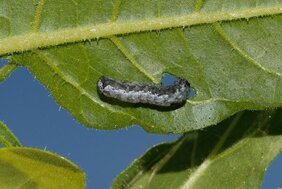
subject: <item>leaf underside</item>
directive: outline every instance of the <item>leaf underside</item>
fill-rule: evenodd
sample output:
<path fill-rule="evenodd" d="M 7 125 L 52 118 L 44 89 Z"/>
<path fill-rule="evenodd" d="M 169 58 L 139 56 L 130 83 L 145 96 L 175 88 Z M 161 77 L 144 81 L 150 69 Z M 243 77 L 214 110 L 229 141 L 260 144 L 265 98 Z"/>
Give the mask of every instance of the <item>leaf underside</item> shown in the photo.
<path fill-rule="evenodd" d="M 15 146 L 13 147 L 21 146 L 21 143 L 20 142 L 12 132 L 5 124 L 0 121 L 0 145 L 7 147 L 8 147 Z"/>
<path fill-rule="evenodd" d="M 282 151 L 282 109 L 279 110 L 266 112 L 242 112 L 224 121 L 218 125 L 201 131 L 195 131 L 187 134 L 174 143 L 164 143 L 154 147 L 146 152 L 143 156 L 134 161 L 127 169 L 116 178 L 112 185 L 112 189 L 130 188 L 131 189 L 139 188 L 148 189 L 160 188 L 165 189 L 191 189 L 214 188 L 220 189 L 233 188 L 247 189 L 254 188 L 259 188 L 262 182 L 264 174 L 268 166 L 274 157 Z"/>
<path fill-rule="evenodd" d="M 4 148 L 0 149 L 0 188 L 3 189 L 19 188 L 26 189 L 38 189 L 36 188 L 45 189 L 58 188 L 79 189 L 83 189 L 85 186 L 85 176 L 83 172 L 75 165 L 69 161 L 55 154 L 45 151 L 36 149 L 28 148 L 13 147 L 9 148 Z"/>
<path fill-rule="evenodd" d="M 1 61 L 1 58 L 0 60 L 0 85 L 8 76 L 9 78 L 9 76 L 17 67 L 18 66 L 12 63 L 6 64 L 5 65 L 1 67 L 1 63 L 5 61 Z"/>
<path fill-rule="evenodd" d="M 282 68 L 281 64 L 282 54 L 282 2 L 276 1 L 234 1 L 226 2 L 209 0 L 205 1 L 113 1 L 45 1 L 41 0 L 36 6 L 32 1 L 26 2 L 5 0 L 0 2 L 0 40 L 0 54 L 5 54 L 22 51 L 12 55 L 12 60 L 17 64 L 27 67 L 35 77 L 43 83 L 48 89 L 60 106 L 68 110 L 75 118 L 88 127 L 94 127 L 100 129 L 116 129 L 139 123 L 147 131 L 157 133 L 179 133 L 202 128 L 215 124 L 241 110 L 249 109 L 253 110 L 278 107 L 282 105 Z M 97 92 L 97 80 L 103 75 L 109 76 L 116 79 L 143 82 L 159 82 L 164 72 L 188 79 L 191 85 L 196 91 L 196 97 L 189 99 L 183 107 L 168 109 L 139 105 L 132 105 L 101 98 Z"/>

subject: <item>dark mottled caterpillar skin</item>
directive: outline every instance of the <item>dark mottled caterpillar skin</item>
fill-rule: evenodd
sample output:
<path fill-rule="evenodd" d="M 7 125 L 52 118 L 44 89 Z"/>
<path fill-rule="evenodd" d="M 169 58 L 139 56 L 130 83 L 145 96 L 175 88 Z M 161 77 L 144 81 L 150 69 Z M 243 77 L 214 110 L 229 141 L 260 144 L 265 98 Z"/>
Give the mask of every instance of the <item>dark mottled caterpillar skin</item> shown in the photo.
<path fill-rule="evenodd" d="M 139 103 L 148 104 L 167 107 L 176 104 L 181 104 L 185 102 L 188 96 L 188 92 L 190 88 L 190 85 L 188 81 L 184 79 L 180 79 L 175 82 L 174 85 L 164 87 L 164 86 L 157 84 L 140 84 L 133 82 L 123 81 L 119 81 L 103 76 L 98 80 L 98 89 L 100 93 L 108 97 L 118 99 L 125 102 L 134 103 Z"/>

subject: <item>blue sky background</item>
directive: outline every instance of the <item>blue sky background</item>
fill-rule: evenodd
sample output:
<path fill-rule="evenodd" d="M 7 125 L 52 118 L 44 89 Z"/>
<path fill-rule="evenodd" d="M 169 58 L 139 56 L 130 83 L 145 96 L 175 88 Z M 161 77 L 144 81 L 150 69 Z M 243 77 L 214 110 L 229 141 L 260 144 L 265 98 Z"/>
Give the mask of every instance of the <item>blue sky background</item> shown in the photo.
<path fill-rule="evenodd" d="M 158 135 L 146 133 L 142 128 L 135 127 L 114 131 L 104 131 L 93 129 L 88 129 L 79 124 L 69 113 L 59 107 L 50 95 L 48 91 L 24 68 L 18 68 L 4 83 L 0 84 L 0 120 L 4 122 L 17 136 L 24 146 L 34 147 L 48 150 L 61 155 L 69 159 L 82 168 L 87 173 L 87 189 L 105 189 L 110 187 L 112 180 L 136 158 L 143 154 L 146 150 L 154 145 L 164 141 L 173 141 L 180 135 Z M 282 154 L 280 154 L 272 163 L 265 175 L 262 187 L 262 189 L 269 189 L 282 187 Z M 0 67 L 3 65 L 0 61 Z"/>

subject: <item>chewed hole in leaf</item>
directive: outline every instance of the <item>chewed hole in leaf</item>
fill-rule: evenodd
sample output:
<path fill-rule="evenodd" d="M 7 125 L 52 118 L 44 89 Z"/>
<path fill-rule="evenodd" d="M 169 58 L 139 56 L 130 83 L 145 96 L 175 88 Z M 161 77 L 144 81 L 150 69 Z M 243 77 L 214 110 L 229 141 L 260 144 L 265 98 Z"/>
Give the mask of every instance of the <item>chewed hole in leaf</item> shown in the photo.
<path fill-rule="evenodd" d="M 166 87 L 166 86 L 170 86 L 174 84 L 178 79 L 177 77 L 169 73 L 164 73 L 162 77 L 161 84 Z M 189 89 L 187 99 L 191 98 L 196 96 L 196 91 L 193 87 L 189 87 L 191 88 Z"/>
<path fill-rule="evenodd" d="M 162 86 L 170 86 L 174 84 L 175 81 L 176 83 L 177 79 L 177 78 L 171 74 L 167 73 L 164 73 L 162 77 L 162 78 L 161 82 Z"/>

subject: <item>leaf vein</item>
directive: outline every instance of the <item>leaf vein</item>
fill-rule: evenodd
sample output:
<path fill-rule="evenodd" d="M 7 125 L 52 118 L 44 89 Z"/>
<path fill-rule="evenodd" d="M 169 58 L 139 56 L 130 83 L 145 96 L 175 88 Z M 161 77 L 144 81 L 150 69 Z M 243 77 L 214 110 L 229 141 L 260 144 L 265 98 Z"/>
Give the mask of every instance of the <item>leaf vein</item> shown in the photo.
<path fill-rule="evenodd" d="M 172 146 L 172 147 L 163 158 L 159 161 L 151 168 L 152 170 L 151 174 L 148 180 L 147 185 L 149 185 L 155 175 L 161 168 L 165 166 L 165 165 L 175 154 L 182 145 L 187 139 L 187 135 L 183 137 L 180 141 L 176 143 L 177 144 Z"/>
<path fill-rule="evenodd" d="M 115 22 L 117 20 L 119 13 L 121 2 L 121 0 L 115 0 L 113 9 L 112 14 L 112 21 Z"/>
<path fill-rule="evenodd" d="M 224 133 L 220 138 L 218 142 L 215 146 L 214 148 L 210 154 L 208 158 L 209 159 L 213 158 L 214 155 L 217 154 L 222 147 L 225 143 L 228 138 L 228 136 L 232 134 L 233 129 L 238 125 L 238 121 L 239 123 L 241 116 L 242 118 L 243 113 L 241 113 L 243 112 L 239 113 L 235 116 L 230 124 Z"/>
<path fill-rule="evenodd" d="M 42 20 L 42 15 L 44 4 L 45 4 L 45 0 L 39 0 L 38 4 L 36 8 L 34 19 L 34 21 L 32 23 L 32 31 L 34 32 L 38 32 L 40 25 L 40 24 Z"/>
<path fill-rule="evenodd" d="M 129 51 L 121 42 L 117 37 L 111 37 L 110 39 L 113 43 L 123 54 L 132 64 L 134 66 L 142 73 L 151 80 L 156 83 L 158 82 L 157 79 L 156 79 L 151 75 L 153 74 L 148 73 L 136 60 L 134 57 Z"/>
<path fill-rule="evenodd" d="M 179 31 L 178 33 L 181 38 L 182 38 L 184 42 L 185 48 L 190 50 L 191 49 L 188 38 L 186 37 L 182 31 Z M 201 62 L 198 61 L 193 53 L 190 53 L 193 58 L 194 59 L 197 64 L 198 62 L 200 72 L 204 75 L 203 73 L 204 71 L 203 64 L 202 66 Z M 203 79 L 203 83 L 204 82 L 206 87 L 208 91 L 207 91 L 210 97 L 213 97 L 212 91 L 209 85 L 208 84 L 206 79 Z"/>
<path fill-rule="evenodd" d="M 201 177 L 201 176 L 204 172 L 209 166 L 212 162 L 212 160 L 211 160 L 214 156 L 214 155 L 218 153 L 221 148 L 225 143 L 228 138 L 228 137 L 236 126 L 240 119 L 243 114 L 244 113 L 240 113 L 235 116 L 231 123 L 224 133 L 218 141 L 211 153 L 209 154 L 207 158 L 196 170 L 188 179 L 183 185 L 181 188 L 184 189 L 188 189 L 192 187 L 197 180 L 197 179 Z"/>
<path fill-rule="evenodd" d="M 195 0 L 195 12 L 200 12 L 201 9 L 203 5 L 204 0 Z"/>
<path fill-rule="evenodd" d="M 118 113 L 123 115 L 128 116 L 132 119 L 137 119 L 132 115 L 128 114 L 121 111 L 118 111 L 103 103 L 102 101 L 100 102 L 94 98 L 91 94 L 86 91 L 88 90 L 83 89 L 78 83 L 71 79 L 70 79 L 63 74 L 57 67 L 57 66 L 51 63 L 49 57 L 41 52 L 36 51 L 35 53 L 51 68 L 54 72 L 56 72 L 61 79 L 72 86 L 78 91 L 82 94 L 84 95 L 94 103 L 108 110 L 108 111 Z"/>
<path fill-rule="evenodd" d="M 219 23 L 214 23 L 213 25 L 215 29 L 218 33 L 231 47 L 237 51 L 239 55 L 240 55 L 248 61 L 246 62 L 248 62 L 253 65 L 265 72 L 270 74 L 273 75 L 281 77 L 281 74 L 276 72 L 273 70 L 267 68 L 263 66 L 259 63 L 246 52 L 234 41 L 230 38 L 230 37 L 224 30 Z"/>

